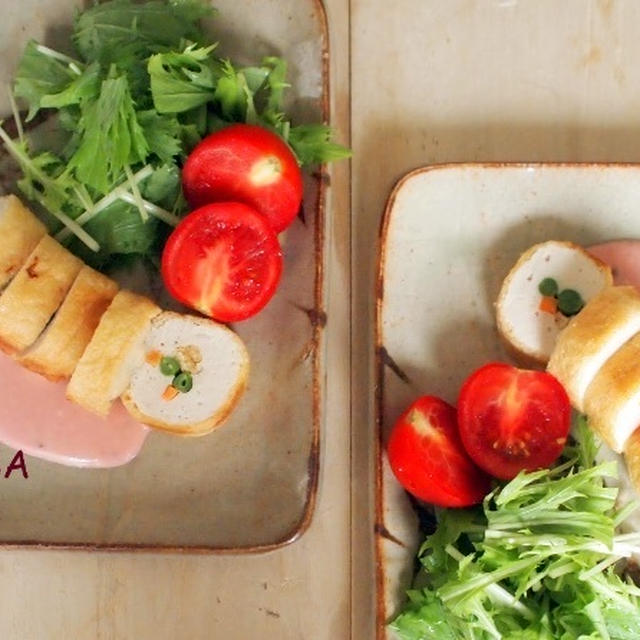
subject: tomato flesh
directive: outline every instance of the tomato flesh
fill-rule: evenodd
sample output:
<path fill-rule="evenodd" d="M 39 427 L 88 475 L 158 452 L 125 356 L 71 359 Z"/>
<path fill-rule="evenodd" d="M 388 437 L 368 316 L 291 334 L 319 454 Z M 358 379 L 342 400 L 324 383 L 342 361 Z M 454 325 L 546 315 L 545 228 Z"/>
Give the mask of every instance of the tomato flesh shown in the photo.
<path fill-rule="evenodd" d="M 396 422 L 387 445 L 387 452 L 392 471 L 402 486 L 410 493 L 423 501 L 445 507 L 464 507 L 480 502 L 490 489 L 490 481 L 487 475 L 475 465 L 464 450 L 458 431 L 456 409 L 435 396 L 424 396 L 415 401 Z"/>
<path fill-rule="evenodd" d="M 245 319 L 261 310 L 274 294 L 282 271 L 282 256 L 277 237 L 262 216 L 245 204 L 234 202 L 208 204 L 192 212 L 180 222 L 167 241 L 162 255 L 162 274 L 165 285 L 172 296 L 184 304 L 221 322 L 231 322 Z"/>
<path fill-rule="evenodd" d="M 267 219 L 276 233 L 283 231 L 296 217 L 300 209 L 303 193 L 302 175 L 294 154 L 279 136 L 259 126 L 244 124 L 233 124 L 209 135 L 197 145 L 186 160 L 182 173 L 183 189 L 186 199 L 193 208 L 217 201 L 240 201 L 252 206 Z"/>
<path fill-rule="evenodd" d="M 570 426 L 571 409 L 568 397 L 563 387 L 552 375 L 545 372 L 519 369 L 505 363 L 490 363 L 477 370 L 466 380 L 461 389 L 458 404 L 458 420 L 462 441 L 467 451 L 476 464 L 495 477 L 503 479 L 512 479 L 522 470 L 530 471 L 550 466 L 560 455 L 566 442 Z"/>

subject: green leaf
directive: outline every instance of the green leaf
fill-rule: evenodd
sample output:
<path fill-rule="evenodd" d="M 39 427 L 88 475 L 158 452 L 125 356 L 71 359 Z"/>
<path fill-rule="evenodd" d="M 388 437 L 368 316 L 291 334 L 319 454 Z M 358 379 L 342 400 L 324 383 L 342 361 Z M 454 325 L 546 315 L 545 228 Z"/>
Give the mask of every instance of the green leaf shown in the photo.
<path fill-rule="evenodd" d="M 36 42 L 32 40 L 27 45 L 19 62 L 14 84 L 14 93 L 16 97 L 24 99 L 29 107 L 27 121 L 33 119 L 42 106 L 42 99 L 48 96 L 58 94 L 63 91 L 78 78 L 78 74 L 73 71 L 70 67 L 59 59 L 43 52 Z"/>
<path fill-rule="evenodd" d="M 153 174 L 141 183 L 140 188 L 141 193 L 144 198 L 165 208 L 172 210 L 181 192 L 180 172 L 178 168 L 175 164 L 166 164 L 154 170 Z"/>
<path fill-rule="evenodd" d="M 198 1 L 194 0 L 168 3 L 157 0 L 141 3 L 135 3 L 128 0 L 113 0 L 98 4 L 77 15 L 74 26 L 73 39 L 80 54 L 87 61 L 99 61 L 104 67 L 116 62 L 121 68 L 129 67 L 133 60 L 146 58 L 151 54 L 180 48 L 182 42 L 186 40 L 197 42 L 203 39 L 198 23 L 199 19 L 213 13 L 210 3 L 205 0 Z"/>
<path fill-rule="evenodd" d="M 599 443 L 593 435 L 593 431 L 589 428 L 586 416 L 580 415 L 577 420 L 576 429 L 577 453 L 580 466 L 589 467 L 594 464 L 599 447 Z"/>
<path fill-rule="evenodd" d="M 202 126 L 201 130 L 197 124 L 181 124 L 181 137 L 184 155 L 188 155 L 191 151 L 200 141 L 205 130 L 206 132 L 206 124 Z M 206 123 L 206 110 L 202 110 L 205 117 L 204 122 Z"/>
<path fill-rule="evenodd" d="M 434 533 L 426 539 L 419 551 L 419 557 L 428 574 L 433 576 L 442 571 L 452 562 L 452 558 L 446 551 L 447 545 L 455 545 L 463 535 L 470 543 L 477 533 L 483 531 L 486 526 L 486 519 L 480 510 L 466 509 L 464 510 L 439 510 L 438 515 L 438 527 Z M 465 552 L 470 551 L 471 547 L 465 547 Z"/>
<path fill-rule="evenodd" d="M 119 178 L 125 166 L 143 162 L 148 154 L 149 148 L 142 129 L 138 122 L 125 75 L 103 81 L 99 98 L 84 105 L 79 123 L 79 132 L 82 137 L 79 145 L 69 162 L 69 167 L 75 170 L 76 177 L 85 184 L 101 194 L 105 194 Z"/>
<path fill-rule="evenodd" d="M 183 19 L 188 22 L 195 23 L 202 19 L 215 15 L 216 11 L 211 5 L 209 1 L 197 0 L 170 0 L 169 4 L 173 9 L 176 14 L 182 16 Z"/>
<path fill-rule="evenodd" d="M 149 152 L 154 154 L 164 163 L 171 163 L 179 156 L 183 155 L 182 144 L 182 127 L 176 118 L 165 115 L 161 116 L 154 110 L 138 111 L 137 118 L 140 125 L 149 148 Z"/>
<path fill-rule="evenodd" d="M 168 53 L 155 55 L 150 58 L 148 64 L 148 70 L 154 106 L 159 113 L 180 113 L 188 111 L 205 104 L 214 98 L 217 79 L 217 73 L 209 57 L 215 45 L 203 48 L 188 47 L 181 53 Z"/>
<path fill-rule="evenodd" d="M 99 65 L 95 63 L 88 66 L 80 76 L 76 76 L 61 92 L 43 95 L 39 106 L 46 108 L 56 108 L 60 109 L 67 106 L 81 104 L 87 100 L 96 99 L 100 92 L 101 80 L 101 73 Z"/>
<path fill-rule="evenodd" d="M 271 71 L 266 66 L 255 66 L 253 67 L 246 67 L 242 68 L 242 72 L 245 78 L 247 85 L 251 92 L 255 94 L 261 90 L 265 85 Z"/>
<path fill-rule="evenodd" d="M 253 124 L 261 124 L 282 134 L 281 128 L 285 118 L 282 108 L 284 89 L 289 86 L 286 82 L 287 64 L 282 58 L 268 57 L 263 59 L 262 66 L 244 67 L 237 70 L 229 60 L 220 60 L 220 77 L 217 84 L 215 98 L 218 116 L 225 122 L 245 122 Z"/>
<path fill-rule="evenodd" d="M 219 113 L 223 120 L 231 122 L 247 122 L 248 100 L 251 100 L 251 112 L 252 118 L 255 122 L 255 109 L 252 100 L 252 94 L 249 88 L 246 80 L 243 74 L 234 68 L 230 61 L 224 60 L 221 66 L 221 76 L 218 80 L 214 97 Z"/>
<path fill-rule="evenodd" d="M 100 245 L 100 250 L 97 254 L 86 250 L 77 239 L 73 240 L 70 246 L 71 250 L 82 258 L 89 264 L 97 268 L 101 268 L 110 261 L 113 254 L 146 254 L 150 251 L 154 244 L 159 223 L 155 218 L 151 217 L 145 222 L 142 221 L 137 208 L 122 201 L 118 200 L 102 211 L 94 218 L 85 225 L 85 229 Z"/>
<path fill-rule="evenodd" d="M 332 141 L 332 131 L 330 127 L 320 124 L 306 124 L 291 127 L 288 140 L 302 166 L 318 164 L 351 157 L 352 153 L 349 149 Z"/>
<path fill-rule="evenodd" d="M 263 60 L 263 64 L 269 71 L 265 81 L 268 88 L 268 94 L 265 106 L 261 113 L 262 116 L 266 121 L 275 126 L 283 118 L 284 90 L 290 86 L 286 81 L 287 71 L 287 65 L 284 59 L 276 57 L 268 57 Z"/>
<path fill-rule="evenodd" d="M 9 153 L 22 169 L 22 178 L 18 180 L 18 187 L 30 200 L 39 202 L 43 207 L 59 211 L 69 199 L 75 183 L 65 170 L 65 165 L 59 157 L 48 151 L 41 152 L 30 156 L 25 142 L 12 140 L 0 125 L 0 137 Z"/>
<path fill-rule="evenodd" d="M 178 119 L 183 127 L 183 135 L 190 139 L 194 136 L 194 132 L 198 136 L 198 140 L 211 130 L 208 126 L 209 122 L 209 114 L 206 103 L 200 106 L 185 112 L 178 114 Z"/>
<path fill-rule="evenodd" d="M 640 638 L 640 617 L 636 615 L 629 615 L 627 611 L 621 609 L 616 607 L 605 607 L 602 613 L 607 630 L 612 640 L 622 640 L 634 638 Z"/>
<path fill-rule="evenodd" d="M 441 640 L 455 640 L 460 637 L 447 618 L 447 613 L 442 603 L 433 592 L 426 590 L 422 592 L 411 592 L 412 599 L 406 610 L 393 620 L 389 627 L 403 640 L 425 640 L 431 638 L 437 638 Z"/>

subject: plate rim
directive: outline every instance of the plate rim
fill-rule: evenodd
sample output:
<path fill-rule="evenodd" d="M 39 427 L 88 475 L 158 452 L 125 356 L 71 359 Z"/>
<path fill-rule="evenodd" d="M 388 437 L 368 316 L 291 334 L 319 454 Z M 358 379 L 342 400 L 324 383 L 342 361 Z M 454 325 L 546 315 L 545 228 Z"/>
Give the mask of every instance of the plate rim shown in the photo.
<path fill-rule="evenodd" d="M 383 540 L 387 540 L 402 544 L 387 531 L 384 522 L 384 505 L 383 456 L 384 450 L 383 431 L 384 385 L 384 374 L 388 361 L 383 342 L 382 314 L 384 299 L 384 278 L 388 233 L 393 216 L 393 212 L 398 195 L 412 179 L 425 174 L 463 169 L 488 171 L 502 169 L 513 170 L 545 170 L 582 169 L 586 170 L 619 169 L 640 170 L 640 162 L 623 161 L 617 162 L 580 161 L 459 161 L 428 164 L 417 167 L 405 173 L 396 181 L 387 198 L 379 226 L 377 259 L 375 268 L 374 309 L 374 426 L 375 433 L 373 457 L 374 471 L 374 520 L 373 524 L 375 577 L 375 640 L 387 640 L 388 615 L 386 611 L 384 585 L 386 573 L 382 555 Z"/>
<path fill-rule="evenodd" d="M 297 541 L 310 527 L 316 507 L 321 463 L 321 428 L 323 416 L 324 383 L 322 377 L 324 358 L 322 346 L 326 331 L 325 300 L 325 259 L 327 255 L 326 239 L 327 169 L 323 163 L 308 174 L 315 185 L 317 200 L 313 209 L 315 224 L 313 242 L 314 265 L 313 278 L 313 308 L 307 310 L 312 328 L 310 347 L 312 363 L 311 400 L 312 426 L 310 447 L 306 460 L 308 482 L 305 499 L 299 519 L 288 532 L 272 541 L 242 545 L 229 545 L 142 543 L 56 542 L 45 542 L 34 539 L 9 539 L 0 542 L 0 550 L 70 551 L 116 553 L 146 553 L 186 555 L 242 555 L 263 554 L 289 545 Z M 310 0 L 310 6 L 320 34 L 321 95 L 318 102 L 320 114 L 323 124 L 329 124 L 331 111 L 330 74 L 330 44 L 327 11 L 323 0 Z"/>

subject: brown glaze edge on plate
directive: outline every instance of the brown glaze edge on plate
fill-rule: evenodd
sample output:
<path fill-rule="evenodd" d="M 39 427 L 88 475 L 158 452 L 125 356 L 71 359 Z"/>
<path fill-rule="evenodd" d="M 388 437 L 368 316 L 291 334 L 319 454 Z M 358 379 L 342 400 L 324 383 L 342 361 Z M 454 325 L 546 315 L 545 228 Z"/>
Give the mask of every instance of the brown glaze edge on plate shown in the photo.
<path fill-rule="evenodd" d="M 375 488 L 375 507 L 373 530 L 374 535 L 375 573 L 375 592 L 376 614 L 375 627 L 377 640 L 387 640 L 386 626 L 388 621 L 384 594 L 385 571 L 382 545 L 385 537 L 382 532 L 386 531 L 384 524 L 384 492 L 382 466 L 384 449 L 383 441 L 384 371 L 392 354 L 388 354 L 383 342 L 381 317 L 384 299 L 384 277 L 387 234 L 395 202 L 400 191 L 414 177 L 430 172 L 453 169 L 477 169 L 482 170 L 505 169 L 561 169 L 565 168 L 588 169 L 626 168 L 637 170 L 640 164 L 632 162 L 459 162 L 439 163 L 416 168 L 403 175 L 393 187 L 387 200 L 379 227 L 378 242 L 378 259 L 375 283 L 375 327 L 374 331 L 375 349 L 375 399 L 375 435 L 374 456 Z"/>
<path fill-rule="evenodd" d="M 64 550 L 92 552 L 136 552 L 177 554 L 244 555 L 270 552 L 295 542 L 306 532 L 311 523 L 316 504 L 319 481 L 320 453 L 320 432 L 323 413 L 322 400 L 324 396 L 324 386 L 321 381 L 323 362 L 321 347 L 326 323 L 315 321 L 314 318 L 324 318 L 324 274 L 326 203 L 327 182 L 325 178 L 326 170 L 324 164 L 313 175 L 317 188 L 317 203 L 315 209 L 314 252 L 315 256 L 314 307 L 309 314 L 312 327 L 312 412 L 313 430 L 308 462 L 308 484 L 305 502 L 300 520 L 290 531 L 280 538 L 268 543 L 233 547 L 200 545 L 186 545 L 125 543 L 44 542 L 36 540 L 0 541 L 0 549 L 19 549 L 60 551 Z M 323 123 L 328 123 L 330 114 L 330 80 L 329 75 L 330 63 L 328 20 L 323 0 L 310 0 L 321 34 L 322 95 L 320 105 Z"/>
<path fill-rule="evenodd" d="M 325 232 L 326 216 L 326 193 L 328 182 L 324 179 L 326 169 L 323 164 L 314 175 L 318 190 L 318 199 L 316 212 L 315 239 L 315 274 L 314 293 L 315 307 L 312 313 L 308 314 L 313 328 L 312 344 L 313 382 L 312 392 L 313 402 L 313 430 L 311 447 L 308 463 L 309 481 L 306 501 L 301 520 L 285 540 L 273 548 L 280 547 L 295 541 L 306 532 L 310 525 L 315 511 L 319 481 L 320 459 L 320 431 L 322 420 L 322 400 L 324 396 L 324 386 L 322 382 L 322 344 L 327 321 L 325 309 L 324 288 L 325 267 L 324 262 L 326 236 Z M 330 113 L 330 49 L 327 13 L 322 0 L 312 0 L 322 33 L 322 101 L 321 108 L 323 120 L 328 125 Z M 269 549 L 255 549 L 260 551 Z"/>

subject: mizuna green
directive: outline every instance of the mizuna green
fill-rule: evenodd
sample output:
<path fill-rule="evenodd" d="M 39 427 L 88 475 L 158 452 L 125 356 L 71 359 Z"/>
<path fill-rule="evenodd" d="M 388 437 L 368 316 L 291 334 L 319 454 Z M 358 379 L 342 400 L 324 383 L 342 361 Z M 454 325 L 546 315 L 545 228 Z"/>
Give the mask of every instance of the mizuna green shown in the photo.
<path fill-rule="evenodd" d="M 171 228 L 177 224 L 187 209 L 180 187 L 179 171 L 184 159 L 205 134 L 233 122 L 246 122 L 268 127 L 289 143 L 302 166 L 347 157 L 350 151 L 331 141 L 331 130 L 323 124 L 293 126 L 283 109 L 283 95 L 287 86 L 285 60 L 268 56 L 258 66 L 235 67 L 230 60 L 215 56 L 216 44 L 208 43 L 199 21 L 215 13 L 207 0 L 152 0 L 141 4 L 126 0 L 110 0 L 76 14 L 72 37 L 76 55 L 69 56 L 32 41 L 25 48 L 15 76 L 12 99 L 28 106 L 27 123 L 44 111 L 46 122 L 26 136 L 15 107 L 18 135 L 14 140 L 0 126 L 0 138 L 23 172 L 18 186 L 27 199 L 50 214 L 47 221 L 54 236 L 95 267 L 102 268 L 131 255 L 141 255 L 155 262 Z M 42 131 L 54 129 L 54 136 Z"/>
<path fill-rule="evenodd" d="M 617 533 L 617 527 L 637 505 L 631 503 L 620 510 L 616 508 L 617 489 L 606 484 L 605 480 L 616 476 L 615 462 L 595 463 L 597 448 L 593 435 L 583 418 L 578 420 L 576 441 L 567 447 L 559 464 L 552 469 L 520 474 L 488 495 L 481 508 L 437 511 L 438 527 L 426 540 L 419 551 L 420 569 L 403 611 L 389 624 L 402 640 L 423 640 L 434 638 L 445 640 L 573 640 L 577 639 L 632 640 L 640 637 L 640 589 L 627 578 L 618 562 L 640 552 L 640 533 Z"/>

